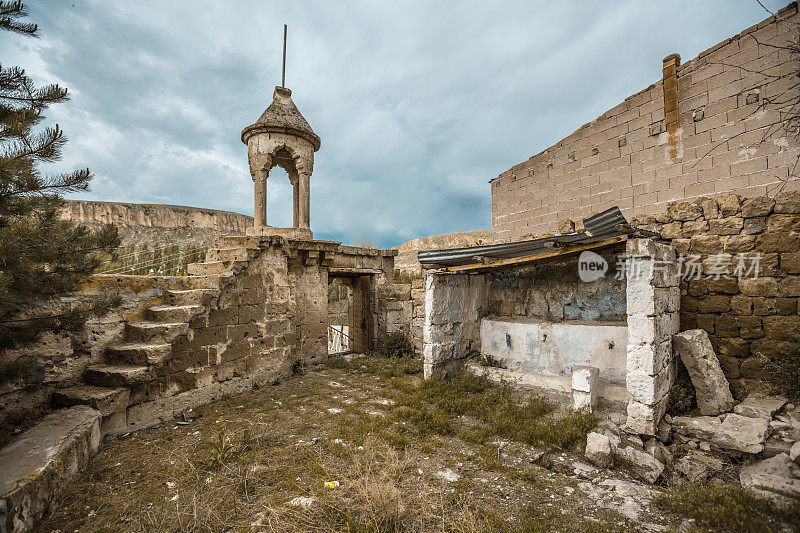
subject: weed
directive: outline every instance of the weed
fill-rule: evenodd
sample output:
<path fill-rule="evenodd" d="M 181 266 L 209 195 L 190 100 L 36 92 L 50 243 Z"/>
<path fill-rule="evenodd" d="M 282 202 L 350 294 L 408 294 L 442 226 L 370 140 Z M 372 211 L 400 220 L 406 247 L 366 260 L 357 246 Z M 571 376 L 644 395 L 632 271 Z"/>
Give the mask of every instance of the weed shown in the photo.
<path fill-rule="evenodd" d="M 696 393 L 685 365 L 679 359 L 678 364 L 678 371 L 674 382 L 670 389 L 667 410 L 672 416 L 688 413 L 692 408 L 696 407 Z"/>
<path fill-rule="evenodd" d="M 400 284 L 409 284 L 416 280 L 424 278 L 422 272 L 418 270 L 410 271 L 405 270 L 396 272 L 394 282 Z"/>
<path fill-rule="evenodd" d="M 769 531 L 773 530 L 771 522 L 775 517 L 794 524 L 800 524 L 800 502 L 789 506 L 780 506 L 766 500 L 758 499 L 745 489 L 735 485 L 697 484 L 686 482 L 674 484 L 666 493 L 658 494 L 654 501 L 655 505 L 669 511 L 695 519 L 698 526 L 709 528 L 721 528 L 726 530 L 754 532 Z"/>
<path fill-rule="evenodd" d="M 41 364 L 37 358 L 31 355 L 23 355 L 0 365 L 0 383 L 10 383 L 18 380 L 31 381 L 41 381 L 44 376 Z"/>
<path fill-rule="evenodd" d="M 414 347 L 407 337 L 403 332 L 394 332 L 387 335 L 385 342 L 384 354 L 388 357 L 413 357 L 415 354 Z"/>
<path fill-rule="evenodd" d="M 481 356 L 480 364 L 484 366 L 498 368 L 506 368 L 506 366 L 499 360 L 489 354 L 485 354 Z"/>

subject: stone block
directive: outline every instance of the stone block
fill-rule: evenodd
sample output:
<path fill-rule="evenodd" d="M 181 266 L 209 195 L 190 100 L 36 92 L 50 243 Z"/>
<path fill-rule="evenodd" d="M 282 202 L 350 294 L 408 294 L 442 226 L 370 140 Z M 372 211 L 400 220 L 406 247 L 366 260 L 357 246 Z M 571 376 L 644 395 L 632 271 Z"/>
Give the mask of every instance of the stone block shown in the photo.
<path fill-rule="evenodd" d="M 716 235 L 738 235 L 743 226 L 743 219 L 740 217 L 728 217 L 709 221 L 709 232 Z"/>
<path fill-rule="evenodd" d="M 741 233 L 748 235 L 757 235 L 763 233 L 766 229 L 766 217 L 755 217 L 753 218 L 745 218 L 743 224 Z"/>
<path fill-rule="evenodd" d="M 649 454 L 645 452 L 629 446 L 618 448 L 614 453 L 624 459 L 631 474 L 643 481 L 650 483 L 655 483 L 664 471 L 665 465 L 657 460 Z"/>
<path fill-rule="evenodd" d="M 642 435 L 655 435 L 658 429 L 659 424 L 666 411 L 668 396 L 654 405 L 647 405 L 632 399 L 628 401 L 627 408 L 627 418 L 625 424 L 626 430 L 635 433 Z"/>
<path fill-rule="evenodd" d="M 698 300 L 697 307 L 698 311 L 702 313 L 718 313 L 730 311 L 731 300 L 731 296 L 723 295 L 709 295 L 704 298 Z"/>
<path fill-rule="evenodd" d="M 687 369 L 696 391 L 697 401 L 701 413 L 708 415 L 720 414 L 728 410 L 734 403 L 729 386 L 706 332 L 698 329 L 679 333 L 673 336 L 673 346 L 676 356 L 680 357 Z"/>
<path fill-rule="evenodd" d="M 796 479 L 795 472 L 796 468 L 788 454 L 782 453 L 754 464 L 745 466 L 740 472 L 739 480 L 743 487 L 760 497 L 772 500 L 781 505 L 793 504 L 800 499 L 800 479 Z"/>
<path fill-rule="evenodd" d="M 587 460 L 596 465 L 603 468 L 607 468 L 611 466 L 613 461 L 612 447 L 609 437 L 603 434 L 595 432 L 590 432 L 587 436 L 587 440 L 585 452 L 585 456 Z"/>
<path fill-rule="evenodd" d="M 767 196 L 762 196 L 760 197 L 747 198 L 743 200 L 741 212 L 743 217 L 749 218 L 752 217 L 761 217 L 769 215 L 772 211 L 775 204 L 775 200 Z"/>
<path fill-rule="evenodd" d="M 690 251 L 695 254 L 718 254 L 723 252 L 723 243 L 720 237 L 716 235 L 699 235 L 691 238 Z"/>
<path fill-rule="evenodd" d="M 637 375 L 644 375 L 653 376 L 664 370 L 672 361 L 672 346 L 671 341 L 667 340 L 659 343 L 647 344 L 628 344 L 627 349 L 627 370 Z"/>
<path fill-rule="evenodd" d="M 629 363 L 628 371 L 626 375 L 626 386 L 630 400 L 642 403 L 648 405 L 654 405 L 658 403 L 666 397 L 674 380 L 674 376 L 673 367 L 670 365 L 654 375 L 649 375 L 643 372 L 636 372 L 632 371 Z"/>
<path fill-rule="evenodd" d="M 754 298 L 742 295 L 734 295 L 731 300 L 731 309 L 735 314 L 740 315 L 751 315 L 753 312 L 753 304 Z"/>
<path fill-rule="evenodd" d="M 778 287 L 777 294 L 782 297 L 800 297 L 800 276 L 788 276 L 779 282 Z"/>
<path fill-rule="evenodd" d="M 673 202 L 668 205 L 667 212 L 674 220 L 684 221 L 695 220 L 699 218 L 703 215 L 703 210 L 698 204 L 682 201 L 680 202 Z"/>
<path fill-rule="evenodd" d="M 736 194 L 728 194 L 724 195 L 720 195 L 715 197 L 720 213 L 723 217 L 729 217 L 740 213 L 742 201 L 740 196 Z"/>
<path fill-rule="evenodd" d="M 49 508 L 63 486 L 83 469 L 99 448 L 101 435 L 100 425 L 102 416 L 100 412 L 86 405 L 78 405 L 49 414 L 7 446 L 0 450 L 0 501 L 4 506 L 0 515 L 0 531 L 33 531 L 36 523 Z"/>
<path fill-rule="evenodd" d="M 721 417 L 702 416 L 698 417 L 673 417 L 673 430 L 682 435 L 705 440 L 719 449 L 739 451 L 744 453 L 757 454 L 763 450 L 766 439 L 769 433 L 769 420 L 763 419 L 751 418 L 732 413 Z"/>
<path fill-rule="evenodd" d="M 756 418 L 771 419 L 773 415 L 785 406 L 788 400 L 781 396 L 767 396 L 761 393 L 756 392 L 748 395 L 743 402 L 734 407 L 734 413 L 745 417 Z"/>
<path fill-rule="evenodd" d="M 742 278 L 739 282 L 739 290 L 744 295 L 754 297 L 773 297 L 778 295 L 778 284 L 777 279 L 765 277 L 760 277 L 758 278 Z"/>
<path fill-rule="evenodd" d="M 572 369 L 572 386 L 573 408 L 577 410 L 586 409 L 592 413 L 597 400 L 598 381 L 599 369 L 595 367 L 583 366 L 574 366 Z"/>
<path fill-rule="evenodd" d="M 778 253 L 800 251 L 800 233 L 796 232 L 765 232 L 758 236 L 756 250 L 762 253 L 769 253 L 773 252 Z"/>
<path fill-rule="evenodd" d="M 790 341 L 796 339 L 797 332 L 800 331 L 800 316 L 795 315 L 793 316 L 766 316 L 762 318 L 763 329 L 766 337 L 772 339 L 777 339 Z"/>
<path fill-rule="evenodd" d="M 796 214 L 800 213 L 800 191 L 787 191 L 778 193 L 775 197 L 774 213 L 783 213 Z"/>

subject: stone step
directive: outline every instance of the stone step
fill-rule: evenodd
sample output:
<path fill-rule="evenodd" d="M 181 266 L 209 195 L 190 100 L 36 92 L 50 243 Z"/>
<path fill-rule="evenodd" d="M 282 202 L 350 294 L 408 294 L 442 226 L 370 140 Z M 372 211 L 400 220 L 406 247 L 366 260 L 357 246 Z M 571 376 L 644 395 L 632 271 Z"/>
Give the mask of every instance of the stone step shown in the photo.
<path fill-rule="evenodd" d="M 232 261 L 209 261 L 211 262 L 191 263 L 187 266 L 188 273 L 192 275 L 204 276 L 208 276 L 212 275 L 217 276 L 222 276 L 231 275 L 234 262 Z"/>
<path fill-rule="evenodd" d="M 207 251 L 206 262 L 219 261 L 248 261 L 254 258 L 258 252 L 258 248 L 236 247 L 221 247 L 217 248 L 212 248 Z"/>
<path fill-rule="evenodd" d="M 217 275 L 199 275 L 195 276 L 191 275 L 182 278 L 184 282 L 183 286 L 187 289 L 204 289 L 219 290 L 222 279 L 222 277 Z"/>
<path fill-rule="evenodd" d="M 163 322 L 172 323 L 189 322 L 195 316 L 201 314 L 205 311 L 205 307 L 201 305 L 155 305 L 145 309 L 145 317 L 155 322 Z"/>
<path fill-rule="evenodd" d="M 84 380 L 91 384 L 106 387 L 132 386 L 150 381 L 157 376 L 153 367 L 128 365 L 98 364 L 87 367 L 84 373 Z"/>
<path fill-rule="evenodd" d="M 160 344 L 142 343 L 130 343 L 106 347 L 106 357 L 109 362 L 120 363 L 124 363 L 136 365 L 154 365 L 159 364 L 168 359 L 171 355 L 171 345 L 167 343 Z"/>
<path fill-rule="evenodd" d="M 186 290 L 167 290 L 164 295 L 165 302 L 170 305 L 207 305 L 211 300 L 219 295 L 220 291 L 215 289 L 190 289 Z"/>
<path fill-rule="evenodd" d="M 179 336 L 187 334 L 189 329 L 189 324 L 184 322 L 172 323 L 167 323 L 144 321 L 138 322 L 130 322 L 125 324 L 124 337 L 126 341 L 139 342 L 160 342 L 158 343 L 170 342 Z"/>
<path fill-rule="evenodd" d="M 127 408 L 129 399 L 129 391 L 125 388 L 113 388 L 82 384 L 77 386 L 72 387 L 55 391 L 53 397 L 54 404 L 58 407 L 71 407 L 77 405 L 87 405 L 99 411 L 104 416 L 108 416 L 114 413 L 122 412 Z"/>

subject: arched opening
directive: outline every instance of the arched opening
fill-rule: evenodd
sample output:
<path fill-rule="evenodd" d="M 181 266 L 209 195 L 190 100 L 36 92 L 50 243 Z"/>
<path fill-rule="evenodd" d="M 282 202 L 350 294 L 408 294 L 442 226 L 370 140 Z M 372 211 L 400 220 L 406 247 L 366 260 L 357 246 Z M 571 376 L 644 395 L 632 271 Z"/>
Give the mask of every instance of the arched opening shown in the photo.
<path fill-rule="evenodd" d="M 288 173 L 283 168 L 275 167 L 270 170 L 267 182 L 267 225 L 275 227 L 293 227 L 293 187 L 290 182 Z"/>

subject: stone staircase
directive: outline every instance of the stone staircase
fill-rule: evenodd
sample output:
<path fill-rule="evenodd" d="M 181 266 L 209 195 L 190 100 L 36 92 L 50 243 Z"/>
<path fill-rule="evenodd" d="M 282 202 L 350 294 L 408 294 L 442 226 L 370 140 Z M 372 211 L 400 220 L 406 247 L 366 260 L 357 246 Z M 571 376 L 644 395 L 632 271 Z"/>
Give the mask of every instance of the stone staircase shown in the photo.
<path fill-rule="evenodd" d="M 102 362 L 88 366 L 83 373 L 83 383 L 55 391 L 53 401 L 56 406 L 65 407 L 84 404 L 97 409 L 103 416 L 102 433 L 123 433 L 126 426 L 125 412 L 129 405 L 140 403 L 143 398 L 152 399 L 154 389 L 159 391 L 156 395 L 170 395 L 170 387 L 163 386 L 167 380 L 165 369 L 173 355 L 174 344 L 191 340 L 195 329 L 204 327 L 203 317 L 217 304 L 226 281 L 258 254 L 258 248 L 246 247 L 244 238 L 220 237 L 215 244 L 219 247 L 208 250 L 205 262 L 189 264 L 188 275 L 181 280 L 188 289 L 165 290 L 160 302 L 143 309 L 142 320 L 126 322 L 120 341 L 106 347 Z"/>

